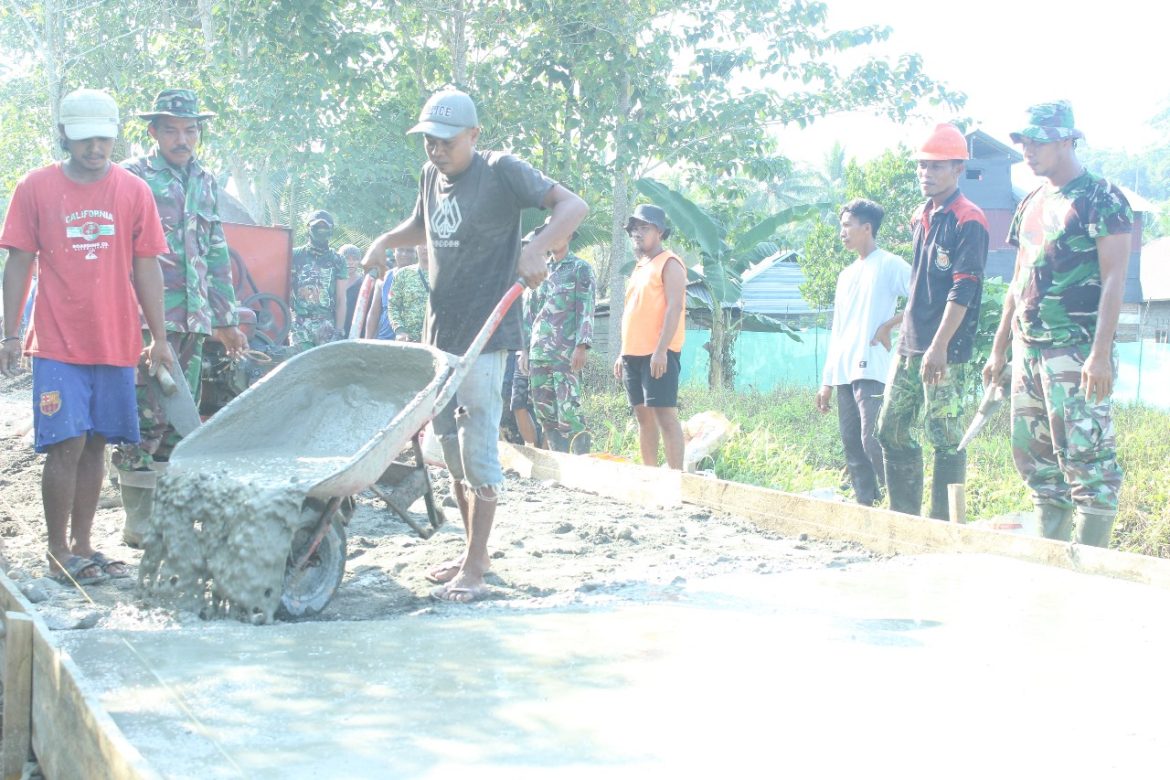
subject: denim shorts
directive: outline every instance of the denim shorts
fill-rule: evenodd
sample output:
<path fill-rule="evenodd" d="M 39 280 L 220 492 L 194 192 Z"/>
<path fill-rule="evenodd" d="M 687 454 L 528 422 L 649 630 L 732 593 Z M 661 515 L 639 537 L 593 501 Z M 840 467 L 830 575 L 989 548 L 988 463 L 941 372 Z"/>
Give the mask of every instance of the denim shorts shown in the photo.
<path fill-rule="evenodd" d="M 32 362 L 35 450 L 42 453 L 55 444 L 90 433 L 102 436 L 111 444 L 139 442 L 139 428 L 135 386 L 135 368 L 100 365 L 81 365 L 34 357 Z"/>
<path fill-rule="evenodd" d="M 434 418 L 433 426 L 442 448 L 447 467 L 453 479 L 461 481 L 472 490 L 483 487 L 495 487 L 504 483 L 498 452 L 499 428 L 503 411 L 503 399 L 501 393 L 507 355 L 507 351 L 494 351 L 480 355 L 464 379 L 451 403 Z"/>

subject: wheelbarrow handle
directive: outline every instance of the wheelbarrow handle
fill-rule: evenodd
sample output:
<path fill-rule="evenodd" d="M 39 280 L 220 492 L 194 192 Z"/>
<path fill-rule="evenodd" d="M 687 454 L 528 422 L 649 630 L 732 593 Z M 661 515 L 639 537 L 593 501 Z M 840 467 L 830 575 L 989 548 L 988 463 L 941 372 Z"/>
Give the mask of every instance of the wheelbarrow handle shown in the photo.
<path fill-rule="evenodd" d="M 441 412 L 454 396 L 472 366 L 481 354 L 484 347 L 512 305 L 523 292 L 525 285 L 522 279 L 517 279 L 496 305 L 472 341 L 464 355 L 457 360 L 447 380 L 437 394 L 433 409 L 432 416 Z"/>
<path fill-rule="evenodd" d="M 365 275 L 355 303 L 353 317 L 348 336 L 350 340 L 362 337 L 366 319 L 369 311 L 373 292 L 377 278 L 376 273 L 372 270 Z"/>

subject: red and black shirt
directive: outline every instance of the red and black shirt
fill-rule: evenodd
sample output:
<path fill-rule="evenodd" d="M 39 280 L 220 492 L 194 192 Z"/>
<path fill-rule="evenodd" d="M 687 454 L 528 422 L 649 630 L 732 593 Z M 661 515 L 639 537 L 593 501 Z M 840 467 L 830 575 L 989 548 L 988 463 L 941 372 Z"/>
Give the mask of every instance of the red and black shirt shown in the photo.
<path fill-rule="evenodd" d="M 941 207 L 931 209 L 934 201 L 928 200 L 917 209 L 912 219 L 914 253 L 910 284 L 910 296 L 907 304 L 898 351 L 902 355 L 921 355 L 928 349 L 941 323 L 947 302 L 952 301 L 968 308 L 947 349 L 947 362 L 951 364 L 967 362 L 971 359 L 978 320 L 989 241 L 988 225 L 982 210 L 956 190 Z"/>

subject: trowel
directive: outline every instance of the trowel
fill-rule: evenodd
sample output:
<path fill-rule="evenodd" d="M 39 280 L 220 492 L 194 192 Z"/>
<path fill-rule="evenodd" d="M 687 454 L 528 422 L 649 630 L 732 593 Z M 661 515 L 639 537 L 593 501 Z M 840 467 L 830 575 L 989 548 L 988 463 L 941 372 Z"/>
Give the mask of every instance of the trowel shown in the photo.
<path fill-rule="evenodd" d="M 162 364 L 153 369 L 148 378 L 148 382 L 156 382 L 158 394 L 170 425 L 182 436 L 186 436 L 200 426 L 202 422 L 186 379 L 182 377 L 177 383 L 167 368 Z M 178 366 L 178 361 L 172 349 L 171 354 Z"/>
<path fill-rule="evenodd" d="M 1006 366 L 993 379 L 986 387 L 977 411 L 972 421 L 957 447 L 958 451 L 963 451 L 968 445 L 981 431 L 1002 405 L 1009 395 L 1005 380 Z"/>

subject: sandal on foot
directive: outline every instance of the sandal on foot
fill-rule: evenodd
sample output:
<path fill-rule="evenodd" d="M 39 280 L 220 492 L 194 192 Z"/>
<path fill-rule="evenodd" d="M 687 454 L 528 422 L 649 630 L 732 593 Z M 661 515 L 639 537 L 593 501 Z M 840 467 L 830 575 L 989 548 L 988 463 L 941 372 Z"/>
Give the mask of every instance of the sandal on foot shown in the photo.
<path fill-rule="evenodd" d="M 99 552 L 94 552 L 90 557 L 93 563 L 99 566 L 104 574 L 111 579 L 119 579 L 131 577 L 127 565 L 124 561 L 111 559 L 103 553 Z"/>
<path fill-rule="evenodd" d="M 470 587 L 459 587 L 445 586 L 433 589 L 430 594 L 435 599 L 446 602 L 466 604 L 486 599 L 492 595 L 492 591 L 485 585 Z"/>
<path fill-rule="evenodd" d="M 55 572 L 50 572 L 49 577 L 56 582 L 63 585 L 70 585 L 75 584 L 81 586 L 97 584 L 106 581 L 109 577 L 94 560 L 78 555 L 72 555 L 62 563 L 63 570 Z M 88 576 L 80 576 L 83 571 L 98 568 L 99 574 Z"/>

